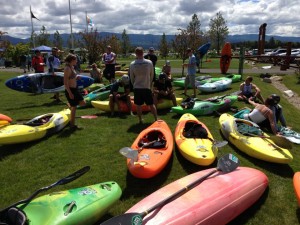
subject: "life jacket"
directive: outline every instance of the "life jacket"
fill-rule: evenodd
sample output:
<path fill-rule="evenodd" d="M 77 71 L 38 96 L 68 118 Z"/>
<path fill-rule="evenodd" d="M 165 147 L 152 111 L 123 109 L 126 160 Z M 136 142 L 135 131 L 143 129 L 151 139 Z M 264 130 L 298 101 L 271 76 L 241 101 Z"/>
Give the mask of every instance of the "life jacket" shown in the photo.
<path fill-rule="evenodd" d="M 181 107 L 185 109 L 190 109 L 194 107 L 195 101 L 193 98 L 188 97 L 188 98 L 183 101 L 182 100 Z"/>

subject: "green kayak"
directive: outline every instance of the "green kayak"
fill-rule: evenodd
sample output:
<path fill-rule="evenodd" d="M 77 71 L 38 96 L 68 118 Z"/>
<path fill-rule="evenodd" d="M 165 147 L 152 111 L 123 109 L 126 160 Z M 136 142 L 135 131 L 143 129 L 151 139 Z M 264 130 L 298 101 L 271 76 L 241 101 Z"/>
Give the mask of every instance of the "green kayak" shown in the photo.
<path fill-rule="evenodd" d="M 211 83 L 221 80 L 229 79 L 228 78 L 232 80 L 232 83 L 235 83 L 241 81 L 242 76 L 238 74 L 229 74 L 224 77 L 216 77 L 203 80 L 199 81 L 199 82 L 201 85 L 207 83 Z"/>
<path fill-rule="evenodd" d="M 69 190 L 51 193 L 37 198 L 33 200 L 27 205 L 20 205 L 16 208 L 22 209 L 26 215 L 28 223 L 28 225 L 90 225 L 94 224 L 107 212 L 110 207 L 118 201 L 122 193 L 121 189 L 116 182 L 111 181 Z"/>
<path fill-rule="evenodd" d="M 221 110 L 219 111 L 224 110 L 228 108 L 236 101 L 237 101 L 237 95 L 231 95 L 227 96 L 219 96 L 209 99 L 202 101 L 195 101 L 195 105 L 191 108 L 185 109 L 180 106 L 172 107 L 172 111 L 173 113 L 182 114 L 189 113 L 195 115 L 195 116 L 212 114 L 216 111 Z"/>
<path fill-rule="evenodd" d="M 104 100 L 108 99 L 110 92 L 111 88 L 111 84 L 108 85 L 100 88 L 99 88 L 95 90 L 84 96 L 84 101 L 85 99 L 86 105 L 84 106 L 78 106 L 78 108 L 84 108 L 91 107 L 91 101 L 98 100 Z"/>
<path fill-rule="evenodd" d="M 183 78 L 174 78 L 173 82 L 173 86 L 184 88 L 185 82 L 185 77 L 181 77 Z M 211 76 L 209 75 L 201 75 L 203 76 L 198 76 L 194 79 L 196 79 L 196 81 L 195 85 L 197 86 L 201 84 L 200 81 L 203 81 L 207 79 L 211 79 Z M 190 84 L 189 86 L 188 84 L 188 88 L 191 88 Z"/>

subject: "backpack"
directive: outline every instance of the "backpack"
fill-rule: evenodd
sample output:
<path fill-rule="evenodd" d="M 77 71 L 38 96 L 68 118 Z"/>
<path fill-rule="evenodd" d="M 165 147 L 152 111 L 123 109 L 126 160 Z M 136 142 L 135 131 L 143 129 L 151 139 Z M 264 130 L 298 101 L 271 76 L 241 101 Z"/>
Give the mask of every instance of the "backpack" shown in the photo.
<path fill-rule="evenodd" d="M 182 100 L 181 107 L 185 109 L 190 109 L 194 107 L 195 101 L 193 98 L 187 97 L 189 98 L 186 98 L 183 102 Z"/>
<path fill-rule="evenodd" d="M 200 124 L 192 122 L 187 122 L 184 129 L 183 134 L 186 138 L 208 138 L 208 133 L 206 129 Z"/>

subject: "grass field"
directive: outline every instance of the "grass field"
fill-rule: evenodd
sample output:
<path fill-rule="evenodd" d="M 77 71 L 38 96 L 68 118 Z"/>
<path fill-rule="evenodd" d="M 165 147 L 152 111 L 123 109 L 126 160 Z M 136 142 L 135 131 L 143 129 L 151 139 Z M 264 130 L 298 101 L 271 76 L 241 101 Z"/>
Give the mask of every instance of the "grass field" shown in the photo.
<path fill-rule="evenodd" d="M 113 180 L 121 186 L 123 193 L 121 199 L 108 213 L 101 221 L 108 219 L 113 216 L 122 214 L 134 204 L 154 191 L 167 184 L 188 174 L 208 168 L 215 167 L 215 163 L 208 167 L 202 167 L 191 163 L 184 159 L 175 147 L 173 156 L 167 167 L 162 173 L 152 179 L 144 180 L 135 178 L 129 174 L 125 163 L 126 159 L 117 152 L 124 146 L 130 146 L 141 130 L 153 123 L 153 116 L 149 114 L 144 114 L 145 124 L 139 125 L 137 117 L 128 116 L 124 118 L 115 117 L 111 118 L 105 113 L 101 112 L 94 108 L 78 109 L 77 115 L 88 115 L 97 113 L 98 119 L 77 119 L 77 124 L 85 129 L 73 132 L 67 128 L 61 132 L 48 138 L 35 142 L 17 145 L 0 146 L 0 178 L 1 182 L 0 195 L 0 209 L 19 200 L 26 198 L 39 188 L 46 186 L 75 171 L 88 164 L 92 169 L 82 177 L 64 186 L 59 186 L 45 193 L 73 188 Z M 291 152 L 295 159 L 288 165 L 281 165 L 266 162 L 249 157 L 241 152 L 230 144 L 218 150 L 220 156 L 226 153 L 233 153 L 240 159 L 241 165 L 258 169 L 265 173 L 269 179 L 269 187 L 259 201 L 229 224 L 245 224 L 249 225 L 270 224 L 291 225 L 300 223 L 300 211 L 298 207 L 293 188 L 292 179 L 294 172 L 300 171 L 300 165 L 299 146 L 293 145 Z M 8 89 L 4 84 L 5 80 L 18 74 L 7 72 L 0 72 L 0 90 L 1 102 L 0 113 L 5 114 L 13 118 L 15 122 L 21 119 L 30 119 L 38 115 L 50 112 L 56 112 L 66 107 L 64 103 L 57 104 L 50 99 L 51 95 L 46 94 L 40 95 L 35 95 L 18 92 Z M 300 132 L 300 122 L 299 111 L 282 97 L 281 101 L 288 124 Z M 211 131 L 216 140 L 224 140 L 219 131 L 218 117 L 214 115 L 208 116 L 199 116 L 198 119 L 204 122 Z M 174 132 L 179 117 L 168 110 L 159 112 L 159 117 L 167 122 L 173 132 Z M 283 95 L 270 84 L 264 83 L 258 78 L 258 74 L 253 74 L 255 83 L 262 89 L 263 96 L 275 93 Z M 299 93 L 299 85 L 291 74 L 283 77 L 286 84 L 291 89 Z M 239 83 L 232 85 L 231 89 L 220 94 L 235 92 L 238 88 Z M 197 98 L 203 99 L 217 94 L 204 95 L 198 93 Z M 234 105 L 240 108 L 246 104 L 239 102 Z M 180 97 L 181 89 L 176 89 L 176 95 Z M 67 101 L 63 95 L 62 100 Z M 161 61 L 158 66 L 162 65 Z"/>

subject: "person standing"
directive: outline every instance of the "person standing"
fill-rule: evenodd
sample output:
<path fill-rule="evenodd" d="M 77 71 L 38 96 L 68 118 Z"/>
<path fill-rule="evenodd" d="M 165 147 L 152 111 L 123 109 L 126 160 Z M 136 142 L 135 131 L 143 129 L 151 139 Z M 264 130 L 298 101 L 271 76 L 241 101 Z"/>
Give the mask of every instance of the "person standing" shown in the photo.
<path fill-rule="evenodd" d="M 130 76 L 131 82 L 133 86 L 134 98 L 134 102 L 137 107 L 137 114 L 139 119 L 139 123 L 143 123 L 142 114 L 142 106 L 145 102 L 149 106 L 156 122 L 157 118 L 157 111 L 153 101 L 153 98 L 151 88 L 152 80 L 153 82 L 154 72 L 153 65 L 151 61 L 147 59 L 144 59 L 143 54 L 144 52 L 142 47 L 137 47 L 135 50 L 136 58 L 130 65 Z"/>
<path fill-rule="evenodd" d="M 54 76 L 56 76 L 55 72 L 59 72 L 59 68 L 61 64 L 60 59 L 58 57 L 58 53 L 59 51 L 57 47 L 53 47 L 52 49 L 52 53 L 49 57 L 47 61 L 48 71 L 50 73 Z M 57 93 L 55 93 L 53 97 L 50 98 L 54 99 L 59 102 L 60 100 L 58 91 Z"/>
<path fill-rule="evenodd" d="M 155 49 L 152 47 L 150 47 L 148 52 L 144 57 L 145 59 L 149 59 L 152 62 L 153 66 L 154 73 L 153 82 L 156 80 L 156 75 L 155 68 L 157 60 L 158 60 L 157 57 L 154 52 Z"/>
<path fill-rule="evenodd" d="M 191 97 L 196 97 L 196 88 L 195 84 L 196 66 L 196 58 L 194 54 L 193 53 L 192 49 L 188 48 L 186 52 L 189 58 L 188 61 L 189 62 L 182 65 L 183 67 L 187 67 L 187 74 L 185 80 L 184 95 L 187 95 L 187 91 L 188 85 L 191 85 L 193 89 L 194 95 Z"/>
<path fill-rule="evenodd" d="M 112 53 L 111 46 L 109 45 L 108 44 L 106 53 L 103 54 L 102 59 L 105 64 L 105 68 L 103 72 L 104 77 L 110 81 L 110 83 L 113 83 L 115 79 L 115 69 L 116 59 L 116 55 L 113 51 Z"/>
<path fill-rule="evenodd" d="M 70 124 L 70 128 L 73 129 L 78 129 L 78 128 L 75 124 L 75 118 L 77 105 L 84 106 L 85 102 L 80 92 L 77 87 L 77 79 L 79 79 L 76 72 L 74 68 L 77 62 L 77 58 L 74 54 L 69 54 L 66 58 L 65 60 L 64 77 L 65 95 L 68 101 L 71 112 Z"/>
<path fill-rule="evenodd" d="M 40 50 L 35 50 L 35 55 L 32 60 L 32 66 L 34 69 L 35 73 L 44 73 L 44 68 L 45 62 L 44 64 L 44 59 L 41 54 Z"/>
<path fill-rule="evenodd" d="M 70 52 L 70 54 L 72 54 L 76 56 L 77 60 L 77 62 L 75 66 L 74 67 L 74 68 L 78 74 L 79 73 L 81 72 L 81 61 L 80 57 L 76 54 L 74 49 L 71 49 Z"/>
<path fill-rule="evenodd" d="M 26 62 L 27 58 L 25 54 L 22 54 L 20 57 L 20 68 L 23 69 L 23 72 L 26 73 Z"/>

